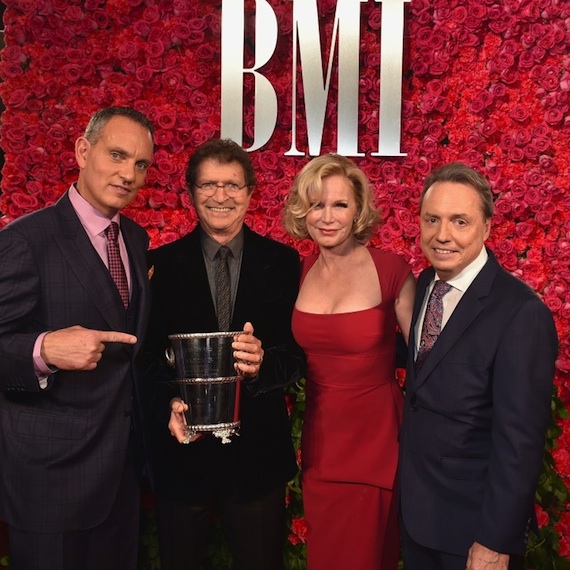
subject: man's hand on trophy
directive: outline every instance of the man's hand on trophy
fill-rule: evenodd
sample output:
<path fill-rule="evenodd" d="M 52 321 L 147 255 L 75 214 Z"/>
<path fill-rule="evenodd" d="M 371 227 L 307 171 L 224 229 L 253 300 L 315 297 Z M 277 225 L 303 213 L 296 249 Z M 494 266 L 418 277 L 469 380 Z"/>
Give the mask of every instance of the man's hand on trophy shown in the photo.
<path fill-rule="evenodd" d="M 246 322 L 243 329 L 243 333 L 236 335 L 232 344 L 234 351 L 234 356 L 236 360 L 235 367 L 238 374 L 246 379 L 255 378 L 258 374 L 263 360 L 264 350 L 263 352 L 261 341 L 253 335 L 254 329 L 250 322 Z"/>
<path fill-rule="evenodd" d="M 188 410 L 188 406 L 184 401 L 179 398 L 174 398 L 171 402 L 171 413 L 168 427 L 173 437 L 177 439 L 180 444 L 188 444 L 201 439 L 202 435 L 201 433 L 195 433 L 190 430 L 187 424 L 184 413 Z"/>

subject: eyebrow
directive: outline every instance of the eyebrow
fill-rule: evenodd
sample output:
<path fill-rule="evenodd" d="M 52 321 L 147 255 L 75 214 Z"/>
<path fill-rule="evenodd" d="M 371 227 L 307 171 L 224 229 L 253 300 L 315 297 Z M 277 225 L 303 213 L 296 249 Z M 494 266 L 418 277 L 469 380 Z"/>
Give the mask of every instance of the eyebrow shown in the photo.
<path fill-rule="evenodd" d="M 129 158 L 133 157 L 132 153 L 129 153 L 128 151 L 121 147 L 110 147 L 108 152 L 116 152 L 120 154 Z M 152 162 L 152 160 L 147 158 L 141 158 L 136 162 L 142 162 L 149 167 Z"/>
<path fill-rule="evenodd" d="M 469 214 L 465 213 L 457 213 L 450 216 L 448 216 L 452 219 L 461 218 L 468 218 L 472 217 Z M 424 212 L 422 215 L 424 218 L 425 216 L 430 217 L 441 218 L 442 216 L 441 215 L 428 212 Z"/>

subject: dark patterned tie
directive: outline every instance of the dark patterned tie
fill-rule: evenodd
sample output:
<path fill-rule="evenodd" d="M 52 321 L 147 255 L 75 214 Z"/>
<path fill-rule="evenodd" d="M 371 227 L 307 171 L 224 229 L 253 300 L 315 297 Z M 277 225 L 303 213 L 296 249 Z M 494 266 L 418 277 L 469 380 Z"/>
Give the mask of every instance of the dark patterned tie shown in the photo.
<path fill-rule="evenodd" d="M 420 342 L 415 364 L 416 372 L 420 370 L 425 360 L 435 343 L 441 331 L 443 312 L 443 304 L 442 297 L 453 287 L 444 281 L 438 280 L 435 284 L 429 298 L 424 318 L 421 334 Z"/>
<path fill-rule="evenodd" d="M 216 255 L 217 260 L 216 273 L 216 303 L 218 323 L 218 327 L 220 331 L 229 331 L 230 327 L 231 311 L 231 288 L 230 273 L 228 261 L 228 257 L 231 253 L 230 249 L 226 246 L 221 246 Z"/>
<path fill-rule="evenodd" d="M 105 230 L 107 241 L 107 250 L 109 271 L 116 284 L 125 308 L 129 306 L 129 296 L 128 283 L 124 266 L 120 254 L 118 239 L 119 231 L 119 227 L 116 222 L 112 222 Z"/>

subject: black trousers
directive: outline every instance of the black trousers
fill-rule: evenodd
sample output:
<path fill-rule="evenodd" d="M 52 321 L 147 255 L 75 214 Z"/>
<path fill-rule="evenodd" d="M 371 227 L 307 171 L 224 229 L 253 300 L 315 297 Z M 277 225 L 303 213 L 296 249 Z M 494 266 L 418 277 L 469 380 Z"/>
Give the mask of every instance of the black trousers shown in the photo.
<path fill-rule="evenodd" d="M 10 570 L 137 570 L 139 526 L 140 485 L 134 471 L 133 462 L 128 458 L 115 502 L 109 515 L 103 523 L 91 529 L 62 533 L 32 533 L 9 527 L 10 555 Z"/>
<path fill-rule="evenodd" d="M 206 504 L 188 504 L 157 497 L 157 519 L 161 566 L 162 570 L 202 570 L 202 564 L 211 535 L 212 524 L 216 513 L 220 516 L 225 534 L 228 540 L 233 560 L 233 570 L 279 570 L 283 568 L 283 551 L 286 538 L 285 519 L 285 487 L 280 487 L 257 499 L 245 501 L 234 499 L 226 499 Z"/>
<path fill-rule="evenodd" d="M 414 541 L 408 533 L 402 521 L 400 521 L 404 570 L 465 570 L 467 561 L 467 555 L 461 556 L 431 549 L 423 546 Z M 522 570 L 523 556 L 511 556 L 509 562 L 509 570 Z"/>

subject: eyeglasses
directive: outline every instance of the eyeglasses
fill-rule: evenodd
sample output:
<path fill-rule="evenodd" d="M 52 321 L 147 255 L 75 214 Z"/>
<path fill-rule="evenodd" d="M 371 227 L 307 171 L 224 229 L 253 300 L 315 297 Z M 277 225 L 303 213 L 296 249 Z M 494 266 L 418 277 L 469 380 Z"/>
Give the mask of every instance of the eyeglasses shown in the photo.
<path fill-rule="evenodd" d="M 214 195 L 219 188 L 223 189 L 226 194 L 230 195 L 237 194 L 239 191 L 248 186 L 247 184 L 239 185 L 237 183 L 227 182 L 204 182 L 204 183 L 196 185 L 196 187 L 203 195 L 210 196 Z"/>

